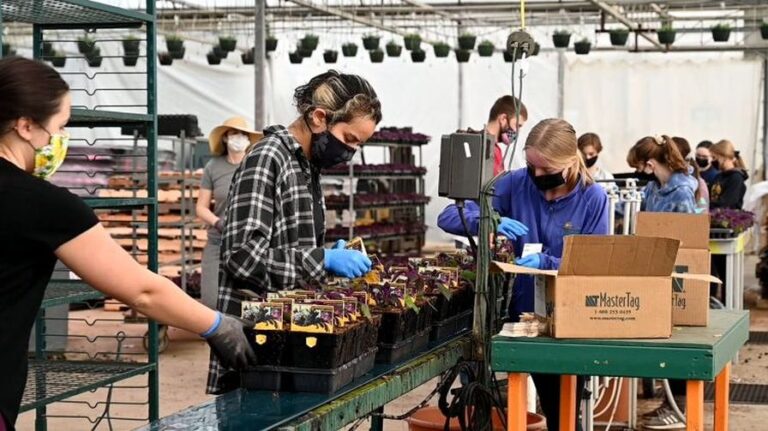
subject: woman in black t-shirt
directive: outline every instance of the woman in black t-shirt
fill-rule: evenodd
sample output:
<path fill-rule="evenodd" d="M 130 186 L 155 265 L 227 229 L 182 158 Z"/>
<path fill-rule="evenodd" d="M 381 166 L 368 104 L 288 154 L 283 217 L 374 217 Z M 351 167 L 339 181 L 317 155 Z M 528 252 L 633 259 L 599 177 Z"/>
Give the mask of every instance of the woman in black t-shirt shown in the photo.
<path fill-rule="evenodd" d="M 743 199 L 746 192 L 746 181 L 748 177 L 746 170 L 746 166 L 741 157 L 739 151 L 736 151 L 733 143 L 727 140 L 722 140 L 710 147 L 710 152 L 714 160 L 712 165 L 721 171 L 715 177 L 710 186 L 710 208 L 720 208 L 741 209 L 743 205 Z"/>
<path fill-rule="evenodd" d="M 243 331 L 245 323 L 207 308 L 188 296 L 170 281 L 142 267 L 109 236 L 89 207 L 77 196 L 44 180 L 54 173 L 66 154 L 68 136 L 63 127 L 69 122 L 71 100 L 68 86 L 54 70 L 42 63 L 22 58 L 7 58 L 0 61 L 0 192 L 0 353 L 0 366 L 3 382 L 0 386 L 0 428 L 14 429 L 27 375 L 27 346 L 32 326 L 57 259 L 94 288 L 127 304 L 139 312 L 159 321 L 203 335 L 222 361 L 240 369 L 256 360 Z"/>

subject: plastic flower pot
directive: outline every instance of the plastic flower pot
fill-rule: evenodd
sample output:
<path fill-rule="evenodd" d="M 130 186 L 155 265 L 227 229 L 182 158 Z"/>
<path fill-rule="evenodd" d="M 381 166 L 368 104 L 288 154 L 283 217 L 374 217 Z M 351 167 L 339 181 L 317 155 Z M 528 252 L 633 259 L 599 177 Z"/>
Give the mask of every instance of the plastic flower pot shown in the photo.
<path fill-rule="evenodd" d="M 471 34 L 466 34 L 459 36 L 458 41 L 459 48 L 462 50 L 472 50 L 475 48 L 476 40 L 476 36 Z"/>
<path fill-rule="evenodd" d="M 126 54 L 133 53 L 138 53 L 140 48 L 140 40 L 135 38 L 129 38 L 131 39 L 126 39 L 122 41 L 123 50 Z"/>
<path fill-rule="evenodd" d="M 323 56 L 325 63 L 332 64 L 336 63 L 338 58 L 338 51 L 334 50 L 326 50 L 323 55 Z"/>
<path fill-rule="evenodd" d="M 414 63 L 421 63 L 425 61 L 426 57 L 426 52 L 423 50 L 419 48 L 420 49 L 415 49 L 411 51 L 411 58 Z"/>
<path fill-rule="evenodd" d="M 136 66 L 138 61 L 139 55 L 137 54 L 127 54 L 122 57 L 124 66 L 128 67 L 132 67 Z"/>
<path fill-rule="evenodd" d="M 51 42 L 42 42 L 42 52 L 43 56 L 49 57 L 52 56 L 53 52 L 53 46 Z"/>
<path fill-rule="evenodd" d="M 714 27 L 711 29 L 713 40 L 716 42 L 726 42 L 730 39 L 731 29 L 729 26 L 720 25 Z"/>
<path fill-rule="evenodd" d="M 450 47 L 448 44 L 442 43 L 438 43 L 433 46 L 435 57 L 442 58 L 448 57 L 450 53 Z"/>
<path fill-rule="evenodd" d="M 495 48 L 493 44 L 491 42 L 485 41 L 478 45 L 478 52 L 479 56 L 484 57 L 488 57 L 492 56 Z"/>
<path fill-rule="evenodd" d="M 96 68 L 102 67 L 101 66 L 103 59 L 104 58 L 100 55 L 95 55 L 90 57 L 86 60 L 89 67 Z"/>
<path fill-rule="evenodd" d="M 463 49 L 456 49 L 455 54 L 456 58 L 459 63 L 466 63 L 468 62 L 470 57 L 471 51 Z"/>
<path fill-rule="evenodd" d="M 412 34 L 404 36 L 404 42 L 406 50 L 412 51 L 420 48 L 421 36 L 417 34 Z"/>
<path fill-rule="evenodd" d="M 372 63 L 382 63 L 384 58 L 384 53 L 385 52 L 380 49 L 376 49 L 369 51 L 369 56 Z"/>
<path fill-rule="evenodd" d="M 184 40 L 177 36 L 170 36 L 166 38 L 166 46 L 169 52 L 181 51 L 184 46 Z"/>
<path fill-rule="evenodd" d="M 268 52 L 274 52 L 276 49 L 278 44 L 278 40 L 276 37 L 270 36 L 265 39 L 265 50 Z"/>
<path fill-rule="evenodd" d="M 344 57 L 355 57 L 358 51 L 358 47 L 356 44 L 352 43 L 347 43 L 342 46 L 342 53 Z"/>
<path fill-rule="evenodd" d="M 305 49 L 313 51 L 318 48 L 319 41 L 319 37 L 315 35 L 308 34 L 303 37 L 300 42 L 301 46 Z"/>
<path fill-rule="evenodd" d="M 402 46 L 392 42 L 391 42 L 386 45 L 386 51 L 388 56 L 393 57 L 398 57 L 401 55 L 402 51 Z"/>
<path fill-rule="evenodd" d="M 221 63 L 222 57 L 221 57 L 213 50 L 212 50 L 207 53 L 206 57 L 209 65 L 218 65 Z"/>
<path fill-rule="evenodd" d="M 767 40 L 768 40 L 768 23 L 763 23 L 760 28 L 761 35 L 762 39 Z"/>
<path fill-rule="evenodd" d="M 629 34 L 628 30 L 624 29 L 616 29 L 610 31 L 610 39 L 612 46 L 625 46 L 628 40 Z"/>
<path fill-rule="evenodd" d="M 186 49 L 187 48 L 183 47 L 180 50 L 176 51 L 170 51 L 169 53 L 173 59 L 177 59 L 180 60 L 184 58 Z"/>
<path fill-rule="evenodd" d="M 297 51 L 289 53 L 289 60 L 291 64 L 301 64 L 303 60 L 304 57 Z"/>
<path fill-rule="evenodd" d="M 225 59 L 228 56 L 229 52 L 224 50 L 219 46 L 213 46 L 211 52 L 221 59 Z"/>
<path fill-rule="evenodd" d="M 3 55 L 6 55 L 11 49 L 11 45 L 8 43 L 2 43 L 2 49 Z"/>
<path fill-rule="evenodd" d="M 254 63 L 254 50 L 252 47 L 251 49 L 241 54 L 241 60 L 244 65 L 253 65 Z"/>
<path fill-rule="evenodd" d="M 224 36 L 226 37 L 220 37 L 219 40 L 219 45 L 221 49 L 227 52 L 231 52 L 235 50 L 237 43 L 237 39 L 233 37 L 228 37 Z"/>
<path fill-rule="evenodd" d="M 371 35 L 367 36 L 366 36 L 362 38 L 364 48 L 370 51 L 378 49 L 380 44 L 380 37 Z"/>
<path fill-rule="evenodd" d="M 591 49 L 591 44 L 589 41 L 583 40 L 578 42 L 574 43 L 574 50 L 576 54 L 581 55 L 588 55 Z"/>
<path fill-rule="evenodd" d="M 61 68 L 65 66 L 67 60 L 66 56 L 60 53 L 54 52 L 51 58 L 51 62 L 54 67 Z"/>
<path fill-rule="evenodd" d="M 570 45 L 571 34 L 567 32 L 561 32 L 559 33 L 557 32 L 553 34 L 552 39 L 553 43 L 556 48 L 566 48 Z"/>
<path fill-rule="evenodd" d="M 300 46 L 297 47 L 297 52 L 304 58 L 311 58 L 314 51 L 308 48 Z"/>
<path fill-rule="evenodd" d="M 172 64 L 174 59 L 173 58 L 170 54 L 169 52 L 158 53 L 158 60 L 161 65 L 168 66 Z"/>
<path fill-rule="evenodd" d="M 504 51 L 503 53 L 503 57 L 505 62 L 510 63 L 513 61 L 513 53 L 508 51 Z"/>
<path fill-rule="evenodd" d="M 660 44 L 670 45 L 674 43 L 676 35 L 676 30 L 669 28 L 662 28 L 657 31 L 657 36 Z"/>
<path fill-rule="evenodd" d="M 79 53 L 83 54 L 87 54 L 94 50 L 96 46 L 96 41 L 87 37 L 83 37 L 78 39 L 77 44 Z"/>
<path fill-rule="evenodd" d="M 530 56 L 536 56 L 539 54 L 541 45 L 537 42 L 534 42 L 534 45 L 531 53 Z"/>

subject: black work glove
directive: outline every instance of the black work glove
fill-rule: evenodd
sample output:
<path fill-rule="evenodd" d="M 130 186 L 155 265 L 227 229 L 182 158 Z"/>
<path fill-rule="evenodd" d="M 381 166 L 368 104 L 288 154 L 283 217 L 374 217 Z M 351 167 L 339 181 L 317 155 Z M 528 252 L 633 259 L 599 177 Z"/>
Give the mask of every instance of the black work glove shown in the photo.
<path fill-rule="evenodd" d="M 220 218 L 215 222 L 214 227 L 218 232 L 223 233 L 224 229 L 224 221 Z"/>
<path fill-rule="evenodd" d="M 221 321 L 218 327 L 209 335 L 204 337 L 210 346 L 212 350 L 221 363 L 223 367 L 239 370 L 243 369 L 251 365 L 256 365 L 257 360 L 255 352 L 252 349 L 244 331 L 245 329 L 254 327 L 253 323 L 221 313 Z"/>

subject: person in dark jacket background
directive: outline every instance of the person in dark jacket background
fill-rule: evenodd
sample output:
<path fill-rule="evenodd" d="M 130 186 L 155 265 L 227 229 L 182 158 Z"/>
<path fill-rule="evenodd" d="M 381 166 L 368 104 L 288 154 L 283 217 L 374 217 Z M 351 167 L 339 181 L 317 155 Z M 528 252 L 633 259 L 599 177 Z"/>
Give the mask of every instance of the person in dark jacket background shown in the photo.
<path fill-rule="evenodd" d="M 700 174 L 709 187 L 711 185 L 714 179 L 720 171 L 712 164 L 713 160 L 710 149 L 713 144 L 711 141 L 703 140 L 697 146 L 695 155 L 696 163 L 700 170 Z"/>
<path fill-rule="evenodd" d="M 740 156 L 739 151 L 736 151 L 733 143 L 727 140 L 721 140 L 710 148 L 715 167 L 720 169 L 720 173 L 714 178 L 710 188 L 710 208 L 722 208 L 741 209 L 743 205 L 743 199 L 746 192 L 746 181 L 748 177 L 745 164 Z"/>

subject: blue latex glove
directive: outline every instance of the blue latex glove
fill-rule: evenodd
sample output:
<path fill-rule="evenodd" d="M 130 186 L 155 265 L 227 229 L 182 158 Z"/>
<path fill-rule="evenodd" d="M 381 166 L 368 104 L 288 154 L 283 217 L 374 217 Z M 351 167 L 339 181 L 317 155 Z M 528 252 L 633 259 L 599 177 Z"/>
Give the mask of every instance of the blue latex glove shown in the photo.
<path fill-rule="evenodd" d="M 334 248 L 325 250 L 324 268 L 328 272 L 337 276 L 348 278 L 358 278 L 370 272 L 372 265 L 371 260 L 360 252 L 356 250 L 340 249 Z"/>
<path fill-rule="evenodd" d="M 341 239 L 339 240 L 338 240 L 332 248 L 333 249 L 343 249 L 345 248 L 347 244 L 345 240 Z"/>
<path fill-rule="evenodd" d="M 528 227 L 516 220 L 506 217 L 502 217 L 497 230 L 498 233 L 506 237 L 510 240 L 515 240 L 519 237 L 524 235 L 528 233 Z"/>
<path fill-rule="evenodd" d="M 515 262 L 516 265 L 522 266 L 535 269 L 541 269 L 541 253 L 534 253 L 522 258 L 517 259 Z"/>

